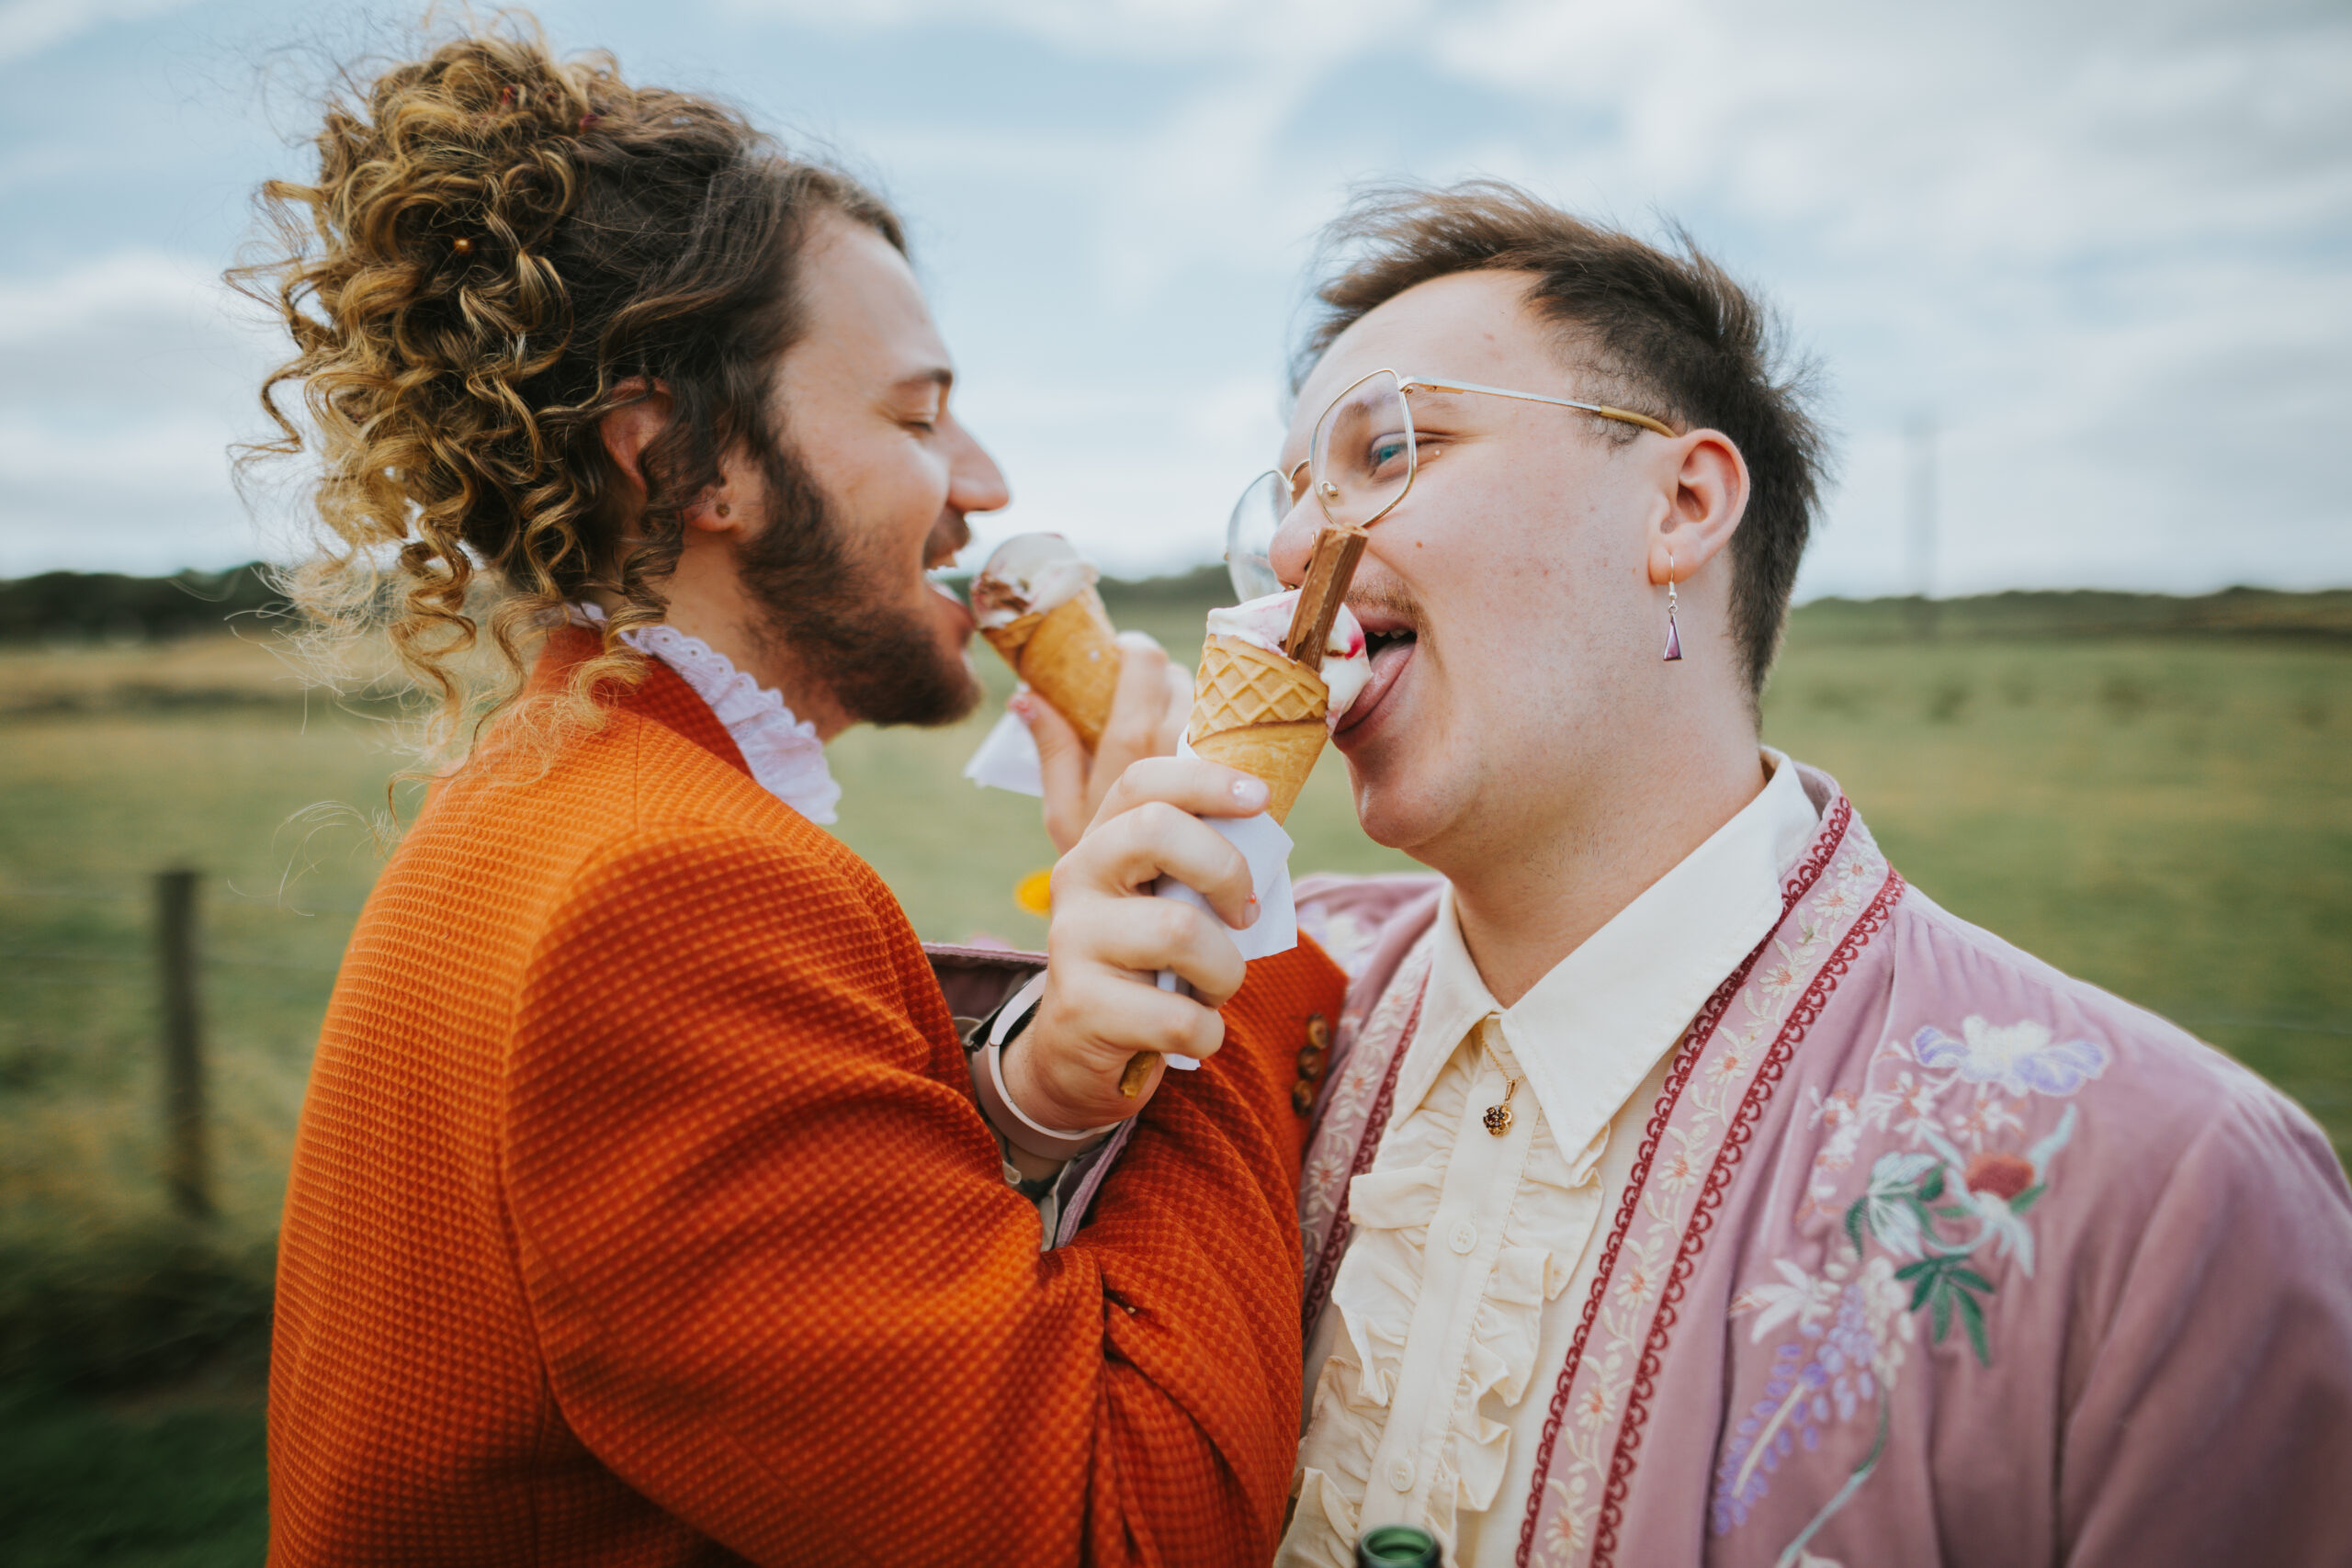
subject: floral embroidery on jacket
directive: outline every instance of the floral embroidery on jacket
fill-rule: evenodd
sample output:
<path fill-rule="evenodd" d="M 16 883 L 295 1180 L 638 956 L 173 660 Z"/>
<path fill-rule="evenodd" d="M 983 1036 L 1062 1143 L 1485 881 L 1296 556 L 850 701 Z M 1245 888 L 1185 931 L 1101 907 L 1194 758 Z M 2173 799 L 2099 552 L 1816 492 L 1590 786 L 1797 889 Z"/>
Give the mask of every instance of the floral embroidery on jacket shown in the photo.
<path fill-rule="evenodd" d="M 2020 1280 L 2032 1277 L 2035 1247 L 2026 1215 L 2049 1189 L 2051 1167 L 2077 1128 L 2078 1106 L 2067 1105 L 2052 1128 L 2023 1151 L 1993 1146 L 2003 1133 L 2023 1130 L 2035 1096 L 2069 1097 L 2109 1066 L 2109 1049 L 2094 1040 L 2059 1040 L 2038 1020 L 1998 1026 L 1971 1015 L 1955 1036 L 1931 1025 L 1880 1050 L 1861 1092 L 1815 1093 L 1810 1124 L 1831 1133 L 1815 1157 L 1803 1208 L 1838 1216 L 1852 1256 L 1832 1258 L 1816 1276 L 1788 1258 L 1772 1262 L 1777 1280 L 1748 1285 L 1733 1299 L 1732 1314 L 1753 1313 L 1752 1342 L 1790 1325 L 1798 1337 L 1779 1345 L 1762 1394 L 1731 1427 L 1716 1472 L 1710 1523 L 1719 1536 L 1744 1525 L 1781 1462 L 1798 1448 L 1814 1451 L 1824 1428 L 1874 1410 L 1877 1434 L 1864 1459 L 1779 1559 L 1784 1564 L 1816 1562 L 1805 1546 L 1867 1479 L 1885 1449 L 1894 1382 L 1924 1312 L 1933 1342 L 1942 1344 L 1957 1321 L 1980 1364 L 1992 1364 L 1984 1303 L 1996 1290 L 1999 1261 L 2011 1259 Z M 1871 1159 L 1858 1194 L 1845 1185 L 1871 1131 L 1901 1142 Z M 1881 1063 L 1897 1065 L 1889 1083 L 1877 1083 Z"/>
<path fill-rule="evenodd" d="M 2023 1099 L 2030 1091 L 2067 1096 L 2104 1070 L 2108 1053 L 2098 1043 L 2081 1040 L 2053 1043 L 2051 1030 L 2037 1021 L 2026 1020 L 2002 1029 L 1992 1025 L 1980 1016 L 1966 1018 L 1958 1040 L 1931 1026 L 1917 1031 L 1911 1046 L 1917 1060 L 1929 1070 L 1951 1066 L 1962 1081 L 1975 1084 L 1997 1083 L 2011 1096 Z"/>
<path fill-rule="evenodd" d="M 1903 885 L 1841 796 L 1826 813 L 1812 855 L 1787 886 L 1783 919 L 1695 1020 L 1670 1071 L 1554 1397 L 1521 1539 L 1523 1563 L 1615 1562 L 1624 1489 L 1671 1320 L 1668 1314 L 1713 1210 L 1785 1060 L 1845 969 L 1901 895 Z"/>

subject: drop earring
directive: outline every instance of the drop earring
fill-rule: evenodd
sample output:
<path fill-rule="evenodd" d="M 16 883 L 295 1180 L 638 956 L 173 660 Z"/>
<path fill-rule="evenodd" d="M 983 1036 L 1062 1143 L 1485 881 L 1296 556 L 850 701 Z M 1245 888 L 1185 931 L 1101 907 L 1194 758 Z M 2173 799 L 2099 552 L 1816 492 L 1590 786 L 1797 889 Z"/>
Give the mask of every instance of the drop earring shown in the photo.
<path fill-rule="evenodd" d="M 1668 550 L 1668 634 L 1663 656 L 1663 661 L 1679 661 L 1683 658 L 1676 616 L 1677 598 L 1672 552 Z"/>

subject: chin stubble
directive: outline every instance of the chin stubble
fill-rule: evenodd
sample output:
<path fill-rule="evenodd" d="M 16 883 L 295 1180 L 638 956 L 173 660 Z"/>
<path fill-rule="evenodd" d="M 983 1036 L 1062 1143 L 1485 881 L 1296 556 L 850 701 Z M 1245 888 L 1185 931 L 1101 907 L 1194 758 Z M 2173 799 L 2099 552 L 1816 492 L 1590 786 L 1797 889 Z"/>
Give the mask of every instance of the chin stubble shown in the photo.
<path fill-rule="evenodd" d="M 960 720 L 977 705 L 981 689 L 962 656 L 942 649 L 927 608 L 910 609 L 890 601 L 883 571 L 854 559 L 839 517 L 797 456 L 779 442 L 770 445 L 763 464 L 769 503 L 768 524 L 739 556 L 741 581 L 764 613 L 768 636 L 784 661 L 807 682 L 824 689 L 853 719 L 882 725 L 939 726 Z"/>

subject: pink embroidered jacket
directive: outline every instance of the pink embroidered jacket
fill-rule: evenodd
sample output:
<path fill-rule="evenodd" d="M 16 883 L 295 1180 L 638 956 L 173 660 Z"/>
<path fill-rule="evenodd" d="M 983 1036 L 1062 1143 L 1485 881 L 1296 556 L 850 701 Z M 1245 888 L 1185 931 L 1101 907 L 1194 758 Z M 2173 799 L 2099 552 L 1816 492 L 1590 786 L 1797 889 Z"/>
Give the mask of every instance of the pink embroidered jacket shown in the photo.
<path fill-rule="evenodd" d="M 1805 769 L 1823 827 L 1785 890 L 1782 922 L 1702 1009 L 1678 1050 L 1570 1345 L 1544 1345 L 1538 1364 L 1558 1370 L 1531 1495 L 1497 1502 L 1521 1513 L 1519 1563 L 2101 1565 L 2352 1563 L 2352 1192 L 2324 1135 L 2306 1115 L 2250 1073 L 2157 1018 L 2063 975 L 1937 908 L 1892 870 L 1831 779 Z M 1301 1181 L 1308 1338 L 1349 1238 L 1346 1188 L 1375 1151 L 1427 969 L 1434 878 L 1305 879 L 1300 919 L 1355 971 Z"/>

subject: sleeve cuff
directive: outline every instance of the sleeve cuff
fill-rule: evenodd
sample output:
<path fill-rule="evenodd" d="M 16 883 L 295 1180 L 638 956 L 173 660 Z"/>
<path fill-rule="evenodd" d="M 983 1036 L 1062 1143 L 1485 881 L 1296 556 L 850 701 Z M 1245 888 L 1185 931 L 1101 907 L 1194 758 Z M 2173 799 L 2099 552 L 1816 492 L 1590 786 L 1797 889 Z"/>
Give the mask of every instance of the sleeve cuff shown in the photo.
<path fill-rule="evenodd" d="M 1039 1159 L 1069 1160 L 1098 1147 L 1118 1124 L 1076 1132 L 1049 1128 L 1029 1118 L 1013 1102 L 1002 1077 L 1001 1062 L 1004 1045 L 1024 1026 L 1042 995 L 1046 976 L 1041 972 L 1011 997 L 985 1022 L 967 1055 L 976 1100 L 994 1132 L 1008 1144 Z"/>
<path fill-rule="evenodd" d="M 1001 1077 L 1001 1044 L 990 1043 L 969 1058 L 975 1095 L 986 1119 L 1005 1141 L 1036 1157 L 1066 1160 L 1089 1152 L 1102 1142 L 1119 1123 L 1079 1132 L 1068 1132 L 1046 1127 L 1028 1118 L 1012 1101 Z"/>

